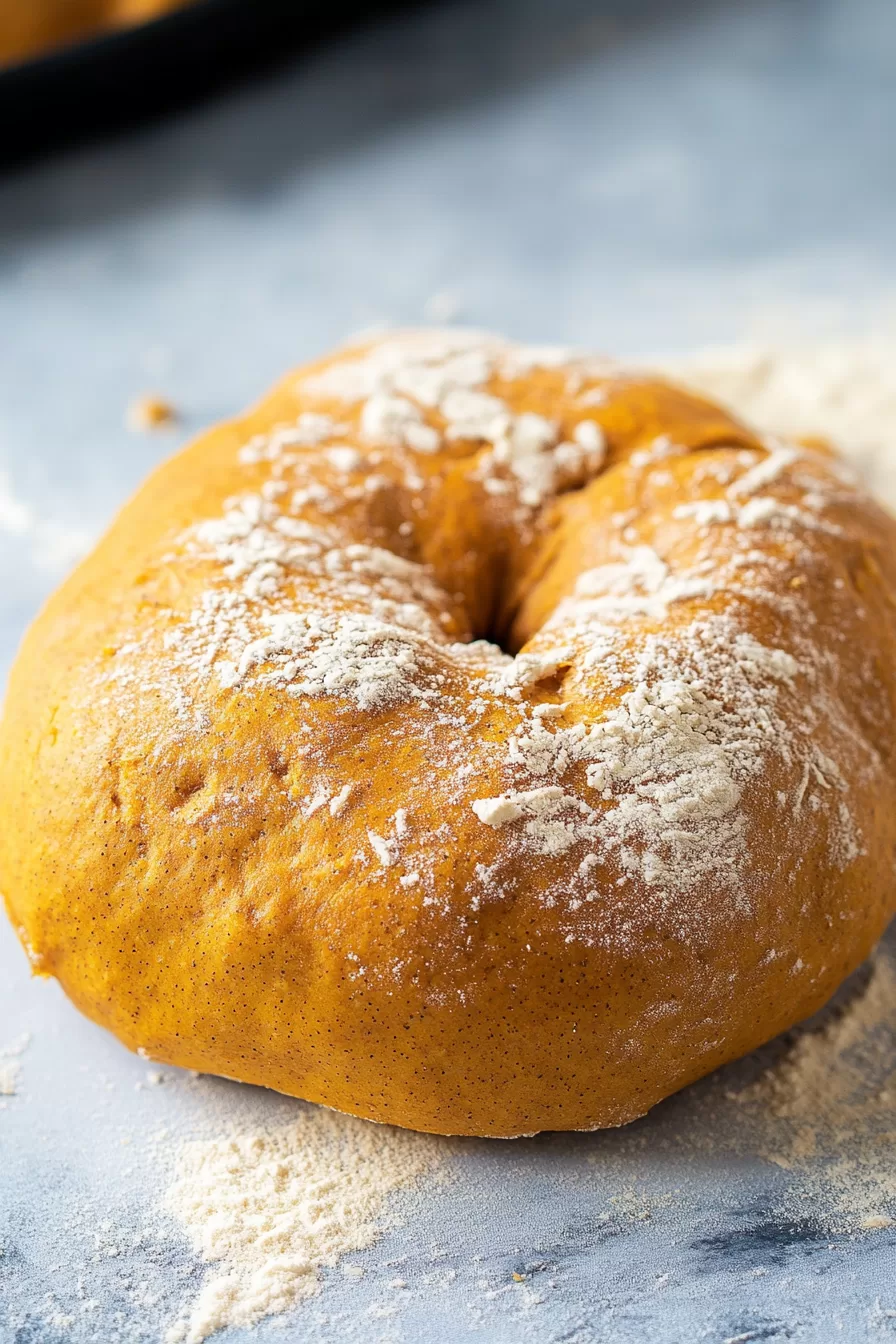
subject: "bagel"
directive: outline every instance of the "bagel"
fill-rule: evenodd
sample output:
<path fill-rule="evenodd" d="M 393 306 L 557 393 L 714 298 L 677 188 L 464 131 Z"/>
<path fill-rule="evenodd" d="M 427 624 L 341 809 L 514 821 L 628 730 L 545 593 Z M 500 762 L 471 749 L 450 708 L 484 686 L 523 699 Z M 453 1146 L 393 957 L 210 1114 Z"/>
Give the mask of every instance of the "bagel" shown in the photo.
<path fill-rule="evenodd" d="M 823 444 L 768 440 L 699 396 L 604 360 L 467 333 L 406 332 L 364 342 L 291 374 L 251 413 L 211 430 L 153 474 L 30 628 L 12 671 L 0 733 L 0 888 L 36 974 L 55 976 L 80 1010 L 151 1059 L 253 1083 L 381 1122 L 441 1133 L 505 1136 L 618 1125 L 815 1012 L 870 950 L 893 913 L 896 842 L 896 525 Z"/>

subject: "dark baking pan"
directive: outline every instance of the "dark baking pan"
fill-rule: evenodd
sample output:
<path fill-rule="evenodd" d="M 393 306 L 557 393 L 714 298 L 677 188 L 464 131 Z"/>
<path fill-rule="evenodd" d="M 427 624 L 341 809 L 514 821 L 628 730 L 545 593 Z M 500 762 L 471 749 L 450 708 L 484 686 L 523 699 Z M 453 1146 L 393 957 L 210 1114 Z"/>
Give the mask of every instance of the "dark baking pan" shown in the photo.
<path fill-rule="evenodd" d="M 348 25 L 408 6 L 409 0 L 196 0 L 191 4 L 146 23 L 102 33 L 0 71 L 0 167 L 8 167 L 84 139 L 125 130 L 141 122 L 185 106 L 259 70 L 277 65 Z"/>

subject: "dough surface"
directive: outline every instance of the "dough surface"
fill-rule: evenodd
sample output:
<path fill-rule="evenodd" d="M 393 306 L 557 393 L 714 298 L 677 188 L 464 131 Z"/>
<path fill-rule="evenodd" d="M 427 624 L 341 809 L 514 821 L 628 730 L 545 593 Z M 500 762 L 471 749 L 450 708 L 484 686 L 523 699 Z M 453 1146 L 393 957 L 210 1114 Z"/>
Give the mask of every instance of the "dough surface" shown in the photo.
<path fill-rule="evenodd" d="M 893 913 L 896 840 L 896 525 L 823 445 L 768 441 L 701 398 L 607 361 L 465 333 L 401 333 L 348 349 L 290 375 L 255 410 L 206 434 L 153 474 L 29 630 L 12 673 L 0 733 L 0 889 L 37 973 L 57 977 L 78 1008 L 153 1059 L 256 1083 L 375 1120 L 442 1133 L 505 1135 L 617 1125 L 816 1011 L 867 954 Z"/>
<path fill-rule="evenodd" d="M 0 10 L 0 67 L 40 56 L 63 45 L 95 36 L 100 33 L 145 22 L 188 4 L 193 0 L 4 0 Z"/>

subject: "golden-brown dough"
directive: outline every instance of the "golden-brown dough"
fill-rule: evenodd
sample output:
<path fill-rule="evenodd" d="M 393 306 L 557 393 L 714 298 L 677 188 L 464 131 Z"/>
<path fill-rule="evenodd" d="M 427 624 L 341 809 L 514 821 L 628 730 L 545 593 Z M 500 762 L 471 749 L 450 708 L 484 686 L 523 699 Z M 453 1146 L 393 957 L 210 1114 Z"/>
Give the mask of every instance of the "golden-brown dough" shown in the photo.
<path fill-rule="evenodd" d="M 192 0 L 3 0 L 0 10 L 0 66 L 32 58 L 52 49 L 93 35 L 99 31 L 144 22 L 187 4 Z"/>
<path fill-rule="evenodd" d="M 33 624 L 13 669 L 0 735 L 0 888 L 37 974 L 55 975 L 81 1010 L 153 1059 L 242 1079 L 373 1119 L 436 1132 L 500 1135 L 617 1125 L 816 1011 L 866 955 L 895 909 L 896 525 L 820 447 L 766 441 L 705 400 L 605 362 L 461 333 L 407 333 L 354 348 L 289 376 L 255 411 L 209 432 L 154 474 Z"/>

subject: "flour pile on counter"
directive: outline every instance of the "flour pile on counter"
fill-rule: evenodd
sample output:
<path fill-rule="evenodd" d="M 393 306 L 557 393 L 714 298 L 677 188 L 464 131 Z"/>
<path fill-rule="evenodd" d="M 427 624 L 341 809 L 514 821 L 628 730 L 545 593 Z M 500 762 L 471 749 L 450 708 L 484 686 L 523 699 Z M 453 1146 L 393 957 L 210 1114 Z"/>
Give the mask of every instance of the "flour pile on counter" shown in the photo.
<path fill-rule="evenodd" d="M 888 1227 L 896 1222 L 896 971 L 887 953 L 879 953 L 870 967 L 867 979 L 842 1008 L 833 1010 L 824 1025 L 797 1035 L 783 1059 L 749 1087 L 728 1096 L 742 1108 L 752 1150 L 796 1176 L 785 1197 L 785 1210 L 793 1217 L 823 1217 L 833 1232 L 850 1232 Z"/>
<path fill-rule="evenodd" d="M 410 1190 L 424 1173 L 433 1174 L 447 1146 L 426 1136 L 367 1123 L 323 1109 L 310 1109 L 297 1104 L 296 1121 L 273 1130 L 188 1142 L 179 1151 L 174 1182 L 166 1193 L 165 1204 L 184 1228 L 197 1254 L 213 1265 L 196 1300 L 166 1334 L 166 1344 L 197 1344 L 224 1326 L 250 1326 L 266 1316 L 283 1312 L 320 1290 L 319 1270 L 334 1266 L 345 1254 L 371 1246 L 395 1218 L 389 1199 L 398 1189 Z"/>
<path fill-rule="evenodd" d="M 0 1047 L 0 1098 L 15 1096 L 17 1094 L 21 1072 L 21 1058 L 30 1043 L 30 1037 L 27 1033 L 5 1046 Z"/>

